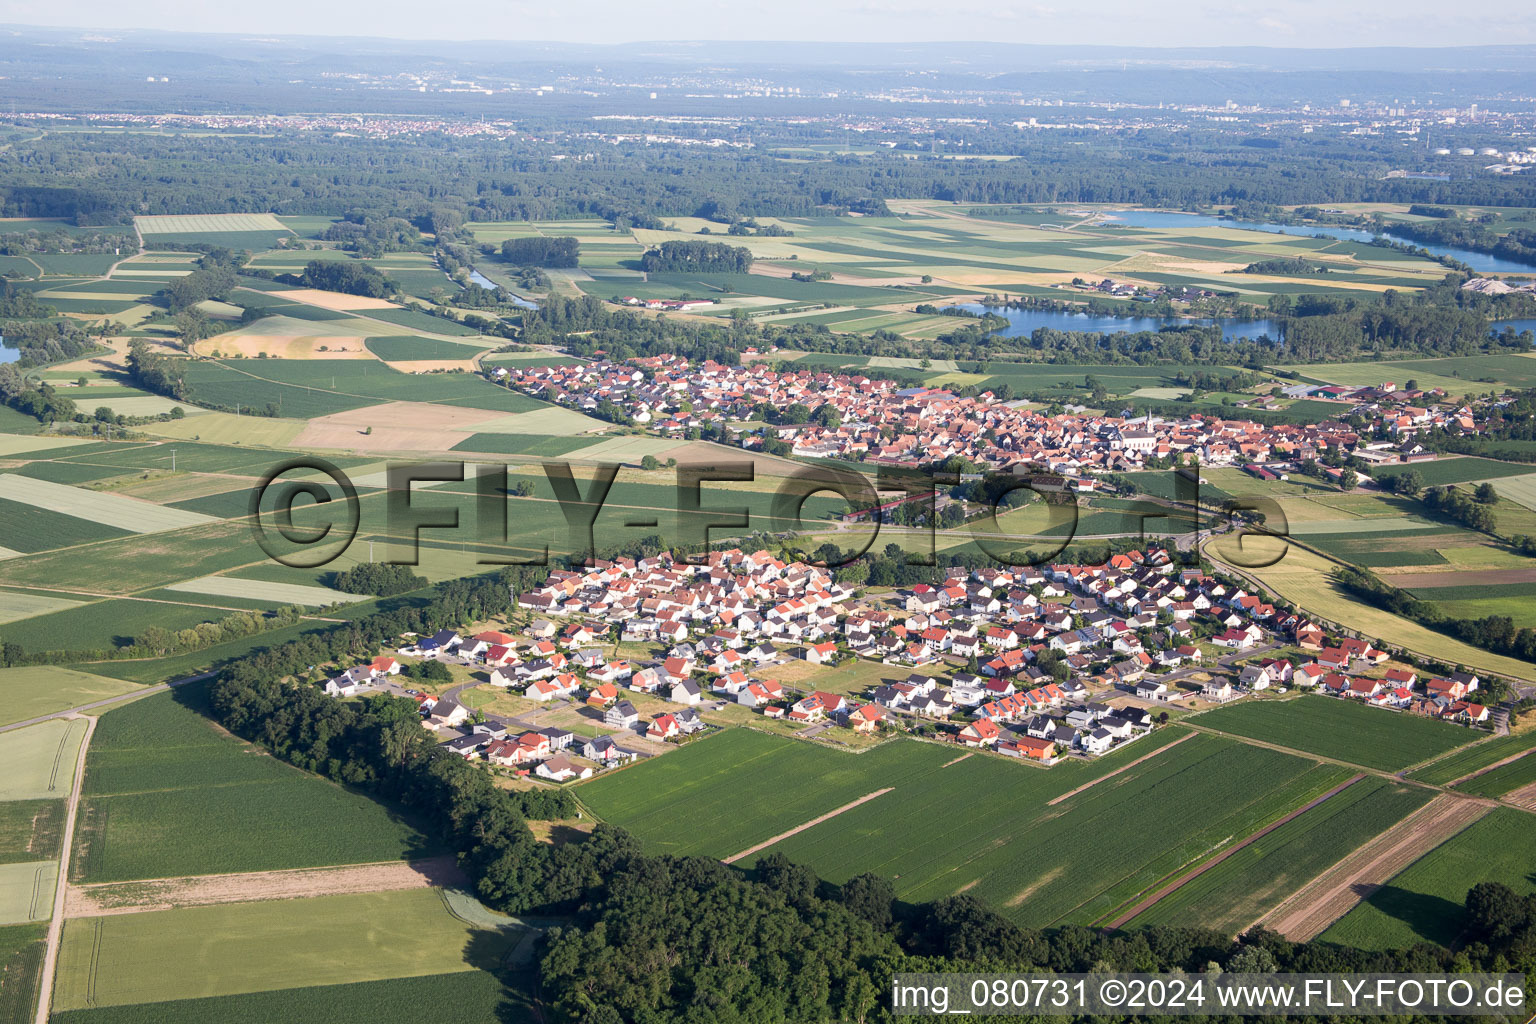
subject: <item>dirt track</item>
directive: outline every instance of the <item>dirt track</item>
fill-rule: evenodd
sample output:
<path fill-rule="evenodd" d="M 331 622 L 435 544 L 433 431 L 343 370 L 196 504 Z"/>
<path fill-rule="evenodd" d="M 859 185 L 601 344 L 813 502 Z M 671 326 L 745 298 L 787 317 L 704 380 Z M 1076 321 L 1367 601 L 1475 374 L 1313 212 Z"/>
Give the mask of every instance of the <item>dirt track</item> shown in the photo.
<path fill-rule="evenodd" d="M 64 917 L 94 917 L 172 909 L 180 907 L 298 898 L 322 895 L 398 890 L 435 886 L 461 886 L 466 882 L 452 855 L 414 862 L 392 862 L 334 867 L 187 877 L 69 887 L 64 906 Z"/>
<path fill-rule="evenodd" d="M 1197 865 L 1108 923 L 1106 929 L 1118 929 L 1176 890 L 1276 829 L 1328 800 L 1365 778 L 1365 774 L 1357 774 L 1318 797 L 1291 811 L 1279 819 L 1253 833 L 1214 856 Z"/>
<path fill-rule="evenodd" d="M 1062 802 L 1077 794 L 1093 787 L 1140 764 L 1169 750 L 1197 734 L 1190 732 L 1176 740 L 1147 754 L 1140 757 L 1119 768 L 1071 790 L 1047 802 L 1047 806 L 1053 806 Z"/>
<path fill-rule="evenodd" d="M 1505 794 L 1502 799 L 1507 802 L 1526 809 L 1536 811 L 1536 782 Z"/>
<path fill-rule="evenodd" d="M 1441 795 L 1343 858 L 1337 864 L 1307 884 L 1257 922 L 1293 941 L 1306 941 L 1315 937 L 1419 857 L 1481 818 L 1494 806 L 1491 802 Z"/>
<path fill-rule="evenodd" d="M 772 837 L 765 841 L 724 859 L 723 863 L 731 864 L 839 815 L 873 799 L 891 791 L 891 786 L 875 791 L 848 803 L 794 828 Z"/>

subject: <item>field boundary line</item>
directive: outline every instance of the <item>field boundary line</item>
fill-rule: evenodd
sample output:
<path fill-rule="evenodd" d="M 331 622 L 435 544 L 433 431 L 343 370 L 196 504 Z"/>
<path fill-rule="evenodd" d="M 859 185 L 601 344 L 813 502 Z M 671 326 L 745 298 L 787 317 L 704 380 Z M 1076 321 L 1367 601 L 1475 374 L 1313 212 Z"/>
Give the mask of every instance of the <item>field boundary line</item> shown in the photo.
<path fill-rule="evenodd" d="M 1196 732 L 1190 731 L 1183 736 L 1124 765 L 1056 797 L 1046 802 L 1046 806 L 1054 806 L 1081 792 L 1118 775 L 1144 762 L 1165 752 L 1195 736 Z"/>
<path fill-rule="evenodd" d="M 1105 930 L 1118 929 L 1194 879 L 1268 834 L 1329 800 L 1368 776 L 1364 773 L 1359 773 L 1322 794 L 1211 857 L 1181 875 L 1107 924 Z"/>
<path fill-rule="evenodd" d="M 1505 758 L 1485 767 L 1474 771 L 1444 784 L 1446 788 L 1453 788 L 1463 783 L 1522 759 L 1536 752 L 1536 748 L 1530 748 Z"/>
<path fill-rule="evenodd" d="M 52 994 L 64 919 L 63 915 L 72 842 L 84 778 L 87 753 L 98 719 L 86 715 L 87 727 L 78 752 L 74 778 L 66 814 L 51 916 L 48 928 L 44 960 L 40 974 L 38 1004 L 34 1024 L 48 1024 Z"/>
<path fill-rule="evenodd" d="M 867 794 L 822 815 L 724 859 L 722 863 L 729 865 L 844 813 L 893 790 L 894 787 L 886 787 Z"/>
<path fill-rule="evenodd" d="M 1309 941 L 1369 898 L 1390 879 L 1485 816 L 1496 806 L 1495 802 L 1443 793 L 1359 846 L 1322 873 L 1304 883 L 1286 899 L 1253 922 L 1249 927 L 1266 926 L 1292 941 Z"/>

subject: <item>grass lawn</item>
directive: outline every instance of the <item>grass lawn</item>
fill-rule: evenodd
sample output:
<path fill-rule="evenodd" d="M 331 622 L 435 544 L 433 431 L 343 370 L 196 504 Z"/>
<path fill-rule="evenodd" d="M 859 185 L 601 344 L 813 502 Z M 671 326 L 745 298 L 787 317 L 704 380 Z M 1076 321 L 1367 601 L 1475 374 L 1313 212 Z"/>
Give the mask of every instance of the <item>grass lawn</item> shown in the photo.
<path fill-rule="evenodd" d="M 88 756 L 73 871 L 76 881 L 109 881 L 407 859 L 435 853 L 436 846 L 384 805 L 290 766 L 227 734 L 180 701 L 201 698 L 194 685 L 115 709 L 100 720 Z"/>
<path fill-rule="evenodd" d="M 318 986 L 465 972 L 497 963 L 496 954 L 510 951 L 513 935 L 475 929 L 451 915 L 437 890 L 419 889 L 188 908 L 68 921 L 61 946 L 54 1002 L 59 1010 L 292 989 L 295 983 Z"/>
<path fill-rule="evenodd" d="M 1375 950 L 1402 948 L 1424 941 L 1447 946 L 1455 941 L 1463 929 L 1465 896 L 1469 888 L 1481 881 L 1501 881 L 1522 894 L 1536 891 L 1530 865 L 1536 862 L 1536 832 L 1530 814 L 1500 807 L 1417 860 L 1319 936 L 1320 940 Z"/>
<path fill-rule="evenodd" d="M 1417 764 L 1479 738 L 1481 734 L 1464 727 L 1367 706 L 1359 702 L 1306 694 L 1291 700 L 1247 701 L 1222 707 L 1190 719 L 1197 725 L 1377 769 L 1393 771 Z"/>

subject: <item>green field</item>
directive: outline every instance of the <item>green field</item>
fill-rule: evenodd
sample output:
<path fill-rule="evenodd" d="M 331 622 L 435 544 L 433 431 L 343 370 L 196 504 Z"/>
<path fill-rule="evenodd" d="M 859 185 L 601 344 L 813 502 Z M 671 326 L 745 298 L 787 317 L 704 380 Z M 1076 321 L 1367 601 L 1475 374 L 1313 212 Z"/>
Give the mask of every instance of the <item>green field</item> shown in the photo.
<path fill-rule="evenodd" d="M 1167 925 L 1213 928 L 1237 935 L 1286 899 L 1309 880 L 1376 835 L 1388 829 L 1429 800 L 1430 792 L 1367 777 L 1237 852 L 1173 892 L 1128 923 L 1128 927 Z"/>
<path fill-rule="evenodd" d="M 16 551 L 35 552 L 127 536 L 128 531 L 92 522 L 69 515 L 0 497 L 0 537 L 4 537 L 4 546 Z"/>
<path fill-rule="evenodd" d="M 444 340 L 409 336 L 369 337 L 365 343 L 366 348 L 381 359 L 388 361 L 434 360 L 456 360 L 467 359 L 484 349 L 483 345 L 458 343 Z"/>
<path fill-rule="evenodd" d="M 196 698 L 185 686 L 178 693 L 157 695 L 116 709 L 101 718 L 88 755 L 73 871 L 76 880 L 94 882 L 367 862 L 419 857 L 436 851 L 434 845 L 386 806 L 285 764 L 216 729 L 197 712 L 177 701 Z"/>
<path fill-rule="evenodd" d="M 1528 731 L 1488 739 L 1447 755 L 1409 773 L 1407 777 L 1435 785 L 1444 785 L 1536 745 L 1536 731 Z"/>
<path fill-rule="evenodd" d="M 546 435 L 529 435 L 486 433 L 477 433 L 455 446 L 453 450 L 512 455 L 524 455 L 555 458 L 593 445 L 593 438 Z"/>
<path fill-rule="evenodd" d="M 60 852 L 65 814 L 65 800 L 62 796 L 58 799 L 36 800 L 0 800 L 0 864 L 56 859 Z"/>
<path fill-rule="evenodd" d="M 1180 868 L 1293 809 L 1348 777 L 1348 771 L 1207 736 L 1194 736 L 1109 784 L 1092 788 L 1052 808 L 1046 801 L 1178 738 L 1176 728 L 1142 740 L 1103 763 L 1066 762 L 1044 772 L 988 755 L 953 764 L 956 749 L 900 740 L 854 756 L 787 739 L 736 730 L 582 787 L 579 794 L 595 814 L 629 829 L 652 851 L 728 857 L 885 787 L 894 789 L 772 846 L 834 883 L 866 870 L 893 878 L 902 899 L 925 900 L 969 890 L 1005 915 L 1027 926 L 1101 920 Z M 1265 787 L 1233 786 L 1237 777 L 1263 777 Z"/>
<path fill-rule="evenodd" d="M 225 617 L 230 613 L 216 608 L 203 608 L 123 598 L 80 605 L 72 608 L 0 625 L 0 639 L 17 643 L 29 651 L 108 651 L 115 647 L 128 646 L 133 638 L 153 626 L 174 630 L 186 629 Z M 186 600 L 213 605 L 220 604 L 216 597 L 199 599 L 188 595 Z"/>
<path fill-rule="evenodd" d="M 1519 759 L 1486 772 L 1457 786 L 1457 790 L 1487 797 L 1502 797 L 1516 790 L 1536 783 L 1536 756 L 1528 754 Z"/>
<path fill-rule="evenodd" d="M 1530 814 L 1500 807 L 1413 863 L 1319 936 L 1320 940 L 1375 950 L 1404 948 L 1420 941 L 1450 946 L 1463 928 L 1465 896 L 1469 888 L 1480 881 L 1499 881 L 1522 893 L 1536 892 L 1536 883 L 1531 876 L 1531 865 L 1536 862 L 1536 832 Z"/>
<path fill-rule="evenodd" d="M 1393 771 L 1412 766 L 1479 738 L 1483 734 L 1455 725 L 1367 706 L 1359 702 L 1313 695 L 1287 700 L 1245 701 L 1201 714 L 1192 720 L 1201 726 L 1380 770 Z"/>
<path fill-rule="evenodd" d="M 474 971 L 480 966 L 496 966 L 513 945 L 513 934 L 476 929 L 453 917 L 436 890 L 420 889 L 200 907 L 72 920 L 66 924 L 59 960 L 54 1001 L 59 1010 L 223 996 L 278 990 Z"/>
<path fill-rule="evenodd" d="M 37 988 L 45 947 L 46 923 L 0 927 L 0 980 L 0 1020 L 11 1021 L 31 1020 L 36 1008 L 38 996 Z"/>
<path fill-rule="evenodd" d="M 1426 486 L 1438 486 L 1529 474 L 1533 471 L 1531 465 L 1505 462 L 1475 457 L 1441 458 L 1428 462 L 1380 468 L 1372 472 L 1375 477 L 1410 472 L 1417 472 Z"/>
<path fill-rule="evenodd" d="M 223 996 L 103 1007 L 89 1010 L 57 1011 L 50 1016 L 51 1024 L 204 1024 L 214 1020 L 222 1024 L 271 1024 L 276 1021 L 300 1020 L 314 1024 L 504 1024 L 510 1021 L 535 1021 L 533 1004 L 526 992 L 510 987 L 486 969 L 331 985 L 320 985 Z"/>
<path fill-rule="evenodd" d="M 311 418 L 350 410 L 384 401 L 432 402 L 500 412 L 522 412 L 545 408 L 544 404 L 470 374 L 411 375 L 394 370 L 387 365 L 367 360 L 247 360 L 189 362 L 186 377 L 194 401 L 233 408 L 237 401 L 250 409 L 271 405 L 284 417 Z"/>

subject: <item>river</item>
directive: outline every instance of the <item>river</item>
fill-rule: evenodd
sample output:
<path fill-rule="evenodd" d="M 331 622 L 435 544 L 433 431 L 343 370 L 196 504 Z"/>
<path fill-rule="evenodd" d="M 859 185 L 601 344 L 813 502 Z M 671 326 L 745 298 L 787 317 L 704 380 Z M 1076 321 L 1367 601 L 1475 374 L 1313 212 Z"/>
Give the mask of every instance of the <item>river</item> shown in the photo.
<path fill-rule="evenodd" d="M 1185 227 L 1216 226 L 1266 231 L 1304 237 L 1325 236 L 1347 241 L 1370 242 L 1373 236 L 1371 232 L 1348 227 L 1292 225 L 1236 221 L 1210 216 L 1166 211 L 1125 210 L 1110 212 L 1108 226 L 1117 226 L 1159 229 Z M 1450 257 L 1481 272 L 1519 274 L 1536 274 L 1536 266 L 1463 249 L 1428 244 L 1386 233 L 1386 237 L 1393 241 L 1418 247 L 1436 255 Z"/>
<path fill-rule="evenodd" d="M 1008 308 L 991 308 L 970 302 L 959 307 L 975 313 L 991 312 L 1007 320 L 1009 326 L 997 332 L 1000 337 L 1029 336 L 1036 328 L 1047 327 L 1062 331 L 1084 331 L 1106 333 L 1127 333 L 1156 330 L 1172 326 L 1210 325 L 1219 322 L 1211 319 L 1161 318 L 1145 316 L 1125 317 L 1080 313 Z M 1223 319 L 1220 323 L 1224 340 L 1233 341 L 1243 338 L 1257 339 L 1264 335 L 1277 340 L 1281 334 L 1279 325 L 1268 319 L 1247 320 Z"/>

